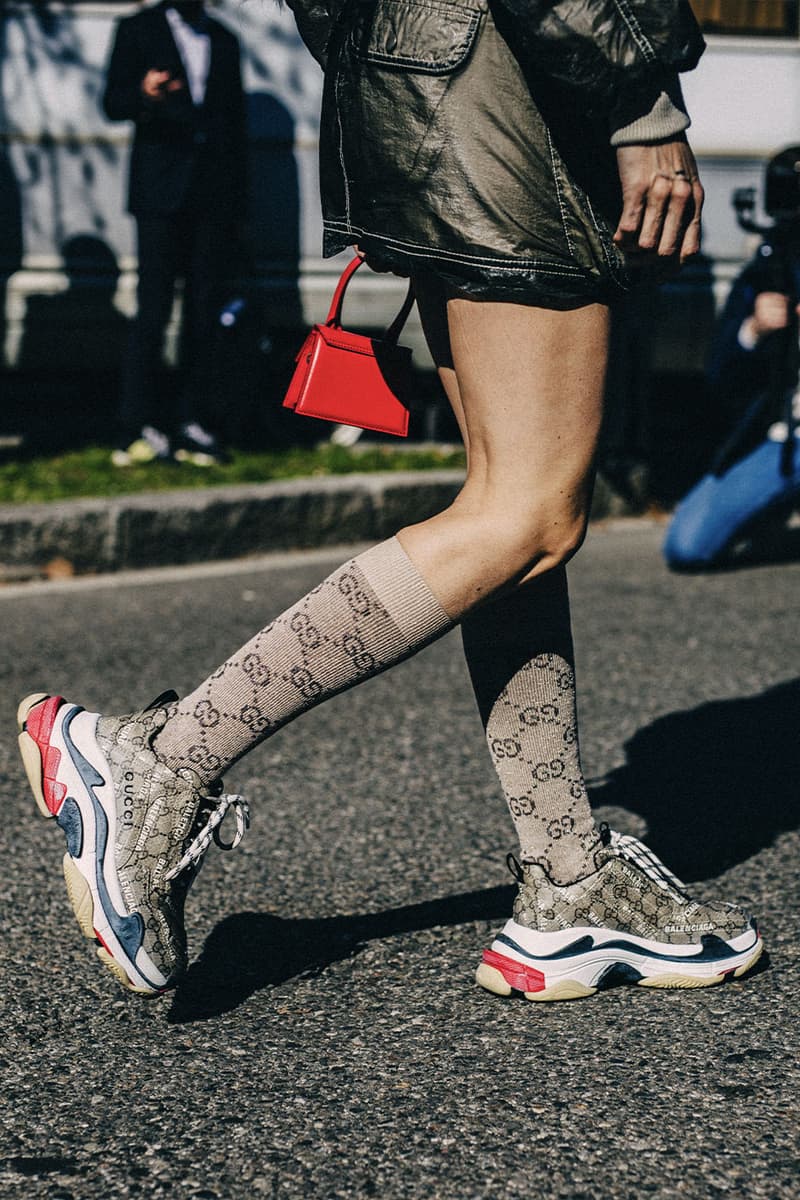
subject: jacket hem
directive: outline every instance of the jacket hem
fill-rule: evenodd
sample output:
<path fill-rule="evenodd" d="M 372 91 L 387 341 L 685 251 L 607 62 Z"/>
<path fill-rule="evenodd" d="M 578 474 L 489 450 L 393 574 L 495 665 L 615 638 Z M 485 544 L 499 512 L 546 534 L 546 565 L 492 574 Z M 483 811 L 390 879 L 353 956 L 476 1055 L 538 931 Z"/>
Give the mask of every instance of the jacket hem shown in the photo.
<path fill-rule="evenodd" d="M 487 300 L 507 301 L 559 309 L 573 308 L 596 302 L 611 302 L 627 289 L 625 282 L 613 276 L 606 278 L 587 272 L 578 265 L 531 258 L 511 259 L 477 253 L 438 249 L 372 232 L 343 221 L 328 218 L 324 222 L 323 256 L 330 257 L 357 243 L 365 253 L 369 264 L 405 277 L 422 271 L 436 275 L 466 295 Z"/>
<path fill-rule="evenodd" d="M 473 265 L 511 273 L 522 273 L 534 271 L 538 274 L 575 278 L 587 278 L 587 273 L 576 265 L 532 258 L 515 258 L 511 260 L 504 258 L 450 250 L 446 251 L 378 234 L 348 223 L 326 220 L 324 224 L 325 242 L 324 256 L 328 257 L 351 245 L 360 238 L 368 238 L 372 241 L 381 243 L 389 251 L 393 251 L 415 259 L 434 260 L 463 265 Z M 336 243 L 336 248 L 328 250 L 329 240 Z"/>

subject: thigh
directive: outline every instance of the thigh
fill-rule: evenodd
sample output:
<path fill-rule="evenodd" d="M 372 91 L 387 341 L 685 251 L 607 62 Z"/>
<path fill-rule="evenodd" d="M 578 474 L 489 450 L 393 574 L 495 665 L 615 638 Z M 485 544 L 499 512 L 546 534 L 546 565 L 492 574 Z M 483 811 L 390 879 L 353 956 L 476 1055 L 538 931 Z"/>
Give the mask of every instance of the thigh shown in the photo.
<path fill-rule="evenodd" d="M 507 499 L 520 504 L 557 503 L 558 497 L 579 508 L 587 503 L 602 413 L 608 330 L 608 309 L 596 304 L 565 311 L 508 303 L 477 302 L 456 297 L 447 300 L 448 324 L 453 365 L 469 446 L 469 478 L 481 486 L 489 502 Z"/>
<path fill-rule="evenodd" d="M 593 480 L 593 465 L 601 419 L 609 312 L 602 304 L 564 311 L 503 302 L 474 301 L 423 283 L 418 290 L 422 320 L 439 370 L 463 430 L 469 456 L 466 483 L 452 505 L 438 516 L 399 532 L 401 542 L 450 615 L 459 616 L 477 603 L 561 564 L 575 552 L 584 536 Z"/>
<path fill-rule="evenodd" d="M 607 306 L 594 304 L 564 311 L 504 302 L 475 301 L 459 295 L 430 275 L 415 277 L 418 308 L 431 352 L 468 449 L 468 492 L 472 483 L 490 491 L 500 499 L 505 495 L 517 503 L 554 493 L 577 492 L 586 497 L 601 423 L 609 321 Z"/>
<path fill-rule="evenodd" d="M 442 385 L 455 417 L 468 455 L 469 451 L 469 438 L 451 353 L 447 306 L 448 290 L 442 281 L 430 273 L 420 272 L 412 275 L 416 300 L 424 335 Z"/>

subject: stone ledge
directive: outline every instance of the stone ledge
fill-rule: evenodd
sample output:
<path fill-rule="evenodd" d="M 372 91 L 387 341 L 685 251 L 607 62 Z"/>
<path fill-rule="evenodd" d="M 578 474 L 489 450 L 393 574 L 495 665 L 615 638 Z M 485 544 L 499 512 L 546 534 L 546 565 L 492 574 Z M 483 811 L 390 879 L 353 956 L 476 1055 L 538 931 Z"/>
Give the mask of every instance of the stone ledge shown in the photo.
<path fill-rule="evenodd" d="M 217 560 L 278 551 L 383 539 L 404 525 L 422 520 L 449 505 L 461 486 L 464 472 L 456 470 L 354 474 L 194 490 L 137 494 L 121 497 L 0 506 L 0 581 L 47 574 L 85 574 Z M 601 478 L 593 496 L 592 519 L 630 514 L 630 509 Z"/>

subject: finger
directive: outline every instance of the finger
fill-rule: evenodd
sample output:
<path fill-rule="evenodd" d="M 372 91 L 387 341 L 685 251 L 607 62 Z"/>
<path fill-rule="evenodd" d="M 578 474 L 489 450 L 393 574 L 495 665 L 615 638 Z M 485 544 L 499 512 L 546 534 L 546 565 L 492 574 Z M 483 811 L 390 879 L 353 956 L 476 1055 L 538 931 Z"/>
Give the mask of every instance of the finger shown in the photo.
<path fill-rule="evenodd" d="M 646 206 L 638 241 L 640 250 L 648 251 L 656 249 L 659 244 L 665 219 L 672 193 L 672 180 L 661 174 L 657 174 L 652 180 L 648 189 Z"/>
<path fill-rule="evenodd" d="M 682 263 L 699 252 L 701 248 L 702 224 L 702 214 L 704 202 L 704 190 L 696 176 L 692 181 L 692 195 L 693 215 L 684 233 L 680 251 L 680 259 Z"/>
<path fill-rule="evenodd" d="M 626 189 L 623 194 L 623 210 L 613 240 L 624 249 L 635 248 L 638 244 L 639 233 L 644 212 L 644 199 L 646 192 L 646 187 L 642 185 Z"/>
<path fill-rule="evenodd" d="M 667 211 L 664 220 L 658 247 L 658 255 L 664 257 L 671 257 L 677 254 L 683 243 L 684 235 L 693 216 L 692 188 L 688 179 L 676 179 L 673 183 Z"/>

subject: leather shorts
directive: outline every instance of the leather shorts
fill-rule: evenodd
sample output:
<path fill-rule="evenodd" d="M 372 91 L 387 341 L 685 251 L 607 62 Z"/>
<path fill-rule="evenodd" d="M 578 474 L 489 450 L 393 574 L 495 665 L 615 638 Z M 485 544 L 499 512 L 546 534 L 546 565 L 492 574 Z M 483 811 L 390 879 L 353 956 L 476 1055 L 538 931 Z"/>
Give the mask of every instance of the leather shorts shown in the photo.
<path fill-rule="evenodd" d="M 326 255 L 358 242 L 374 265 L 403 274 L 430 270 L 464 295 L 564 308 L 611 299 L 630 285 L 623 258 L 611 238 L 621 205 L 613 155 L 606 132 L 588 115 L 575 110 L 576 100 L 525 74 L 486 0 L 379 0 L 346 6 L 329 46 L 321 132 L 321 175 Z"/>

